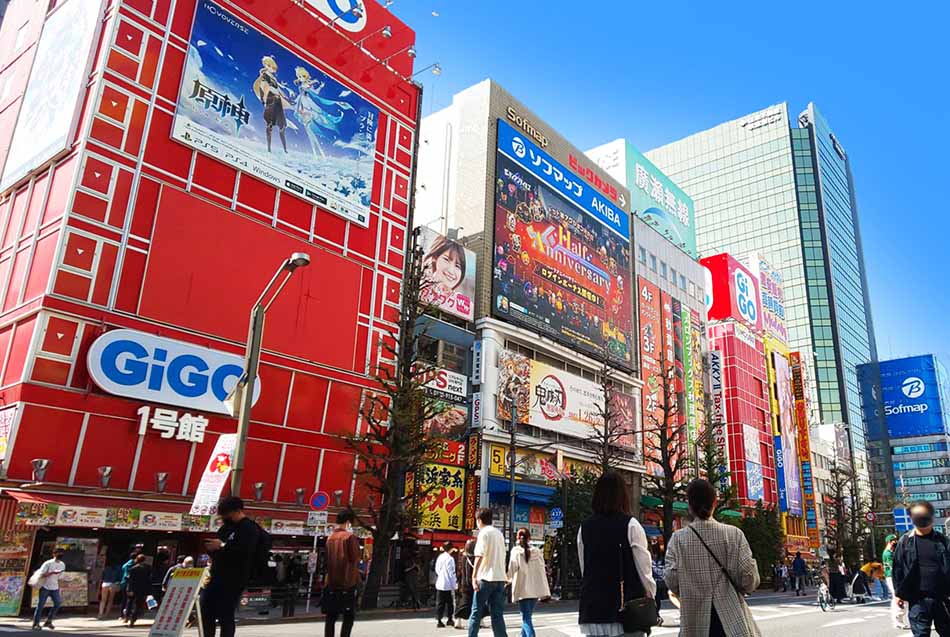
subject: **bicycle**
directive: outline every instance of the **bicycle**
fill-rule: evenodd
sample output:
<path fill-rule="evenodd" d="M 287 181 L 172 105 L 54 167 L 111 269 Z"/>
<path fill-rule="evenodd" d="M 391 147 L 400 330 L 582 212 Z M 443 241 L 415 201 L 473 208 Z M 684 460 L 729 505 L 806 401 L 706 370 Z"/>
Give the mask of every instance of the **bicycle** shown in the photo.
<path fill-rule="evenodd" d="M 836 603 L 835 599 L 831 595 L 828 586 L 823 582 L 819 585 L 817 597 L 818 603 L 822 611 L 825 612 L 835 609 Z"/>

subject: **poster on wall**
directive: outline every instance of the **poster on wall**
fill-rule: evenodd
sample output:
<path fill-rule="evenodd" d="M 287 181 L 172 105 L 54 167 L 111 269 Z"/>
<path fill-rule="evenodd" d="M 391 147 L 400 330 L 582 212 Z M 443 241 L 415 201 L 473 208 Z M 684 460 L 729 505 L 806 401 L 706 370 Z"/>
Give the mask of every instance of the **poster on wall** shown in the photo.
<path fill-rule="evenodd" d="M 693 400 L 693 417 L 698 429 L 704 428 L 706 421 L 705 389 L 704 380 L 706 373 L 704 369 L 703 336 L 703 328 L 699 312 L 695 310 L 690 310 L 690 324 L 692 356 L 691 355 L 693 386 L 692 384 Z"/>
<path fill-rule="evenodd" d="M 474 252 L 463 247 L 458 241 L 450 239 L 424 226 L 420 231 L 418 244 L 423 253 L 422 270 L 422 288 L 420 292 L 420 304 L 433 306 L 439 310 L 466 320 L 472 320 L 474 316 L 474 301 L 476 277 L 476 256 Z"/>
<path fill-rule="evenodd" d="M 15 405 L 7 408 L 0 410 L 0 461 L 3 461 L 6 457 L 8 444 L 16 418 L 19 406 Z"/>
<path fill-rule="evenodd" d="M 198 1 L 171 134 L 175 140 L 364 227 L 368 227 L 380 110 L 349 88 L 275 42 L 242 19 L 209 0 Z"/>
<path fill-rule="evenodd" d="M 40 165 L 67 149 L 74 137 L 81 109 L 81 100 L 85 92 L 95 45 L 102 21 L 102 0 L 68 0 L 61 3 L 48 15 L 39 40 L 31 72 L 22 101 L 0 182 L 0 190 L 5 190 Z"/>
<path fill-rule="evenodd" d="M 791 368 L 786 357 L 776 352 L 771 352 L 775 371 L 776 394 L 779 411 L 780 438 L 785 495 L 788 513 L 799 516 L 803 516 L 800 470 L 798 455 L 798 425 L 795 418 L 794 400 L 792 383 Z"/>
<path fill-rule="evenodd" d="M 15 616 L 19 614 L 22 597 L 27 577 L 27 569 L 32 550 L 34 533 L 30 531 L 6 531 L 0 539 L 0 616 Z"/>
<path fill-rule="evenodd" d="M 633 333 L 630 270 L 629 219 L 625 212 L 605 201 L 572 172 L 503 121 L 499 120 L 496 165 L 493 283 L 492 313 L 497 317 L 535 331 L 595 357 L 606 357 L 610 362 L 629 370 L 632 366 Z"/>
<path fill-rule="evenodd" d="M 511 404 L 505 397 L 513 397 L 519 423 L 526 424 L 578 438 L 591 438 L 597 428 L 603 427 L 604 394 L 600 384 L 513 352 L 505 350 L 499 354 L 499 376 L 497 414 L 503 420 L 512 420 Z M 617 392 L 613 395 L 611 404 L 612 426 L 614 430 L 628 432 L 616 439 L 615 444 L 639 453 L 639 445 L 636 434 L 636 404 L 632 397 Z"/>

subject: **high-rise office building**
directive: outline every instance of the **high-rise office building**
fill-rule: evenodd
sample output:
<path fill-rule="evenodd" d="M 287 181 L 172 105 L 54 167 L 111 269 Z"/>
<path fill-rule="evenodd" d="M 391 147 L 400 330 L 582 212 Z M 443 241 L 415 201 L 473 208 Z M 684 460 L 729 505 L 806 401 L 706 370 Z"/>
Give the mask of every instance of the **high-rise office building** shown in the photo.
<path fill-rule="evenodd" d="M 727 251 L 738 255 L 756 251 L 783 274 L 789 347 L 814 360 L 815 373 L 808 389 L 810 403 L 818 407 L 810 416 L 811 424 L 842 423 L 847 426 L 854 466 L 868 494 L 866 438 L 856 366 L 876 359 L 853 179 L 846 151 L 812 103 L 793 122 L 786 103 L 781 103 L 647 152 L 647 156 L 686 192 L 695 202 L 697 249 L 701 256 Z"/>

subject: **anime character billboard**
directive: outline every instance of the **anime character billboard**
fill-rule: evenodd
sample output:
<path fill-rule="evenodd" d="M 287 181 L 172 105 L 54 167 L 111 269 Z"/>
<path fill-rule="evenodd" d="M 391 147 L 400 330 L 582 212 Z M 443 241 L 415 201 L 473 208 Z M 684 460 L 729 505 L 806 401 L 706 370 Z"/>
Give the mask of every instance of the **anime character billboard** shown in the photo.
<path fill-rule="evenodd" d="M 209 0 L 201 0 L 197 5 L 172 133 L 174 139 L 362 226 L 368 228 L 379 115 L 379 109 L 353 91 L 267 37 L 253 27 Z"/>
<path fill-rule="evenodd" d="M 597 358 L 605 358 L 619 367 L 631 369 L 634 345 L 629 250 L 629 220 L 626 214 L 600 199 L 583 181 L 499 119 L 496 162 L 493 286 L 493 313 L 497 317 L 538 332 Z"/>
<path fill-rule="evenodd" d="M 476 256 L 474 252 L 465 248 L 457 241 L 448 238 L 428 228 L 420 228 L 419 245 L 423 251 L 423 287 L 420 294 L 422 304 L 430 304 L 443 311 L 466 320 L 472 320 L 474 316 L 474 302 L 476 267 Z"/>

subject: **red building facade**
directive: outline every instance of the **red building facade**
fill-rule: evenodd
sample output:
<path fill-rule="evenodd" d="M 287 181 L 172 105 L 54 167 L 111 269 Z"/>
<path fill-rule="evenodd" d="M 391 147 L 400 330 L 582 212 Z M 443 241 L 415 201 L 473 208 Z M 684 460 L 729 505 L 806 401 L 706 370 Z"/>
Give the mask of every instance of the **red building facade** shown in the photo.
<path fill-rule="evenodd" d="M 89 347 L 103 334 L 120 328 L 241 357 L 250 307 L 281 263 L 293 252 L 307 252 L 312 263 L 296 272 L 267 314 L 258 400 L 252 412 L 242 493 L 269 518 L 303 519 L 299 496 L 319 489 L 355 506 L 365 505 L 343 437 L 359 431 L 361 396 L 380 360 L 381 344 L 396 327 L 407 232 L 420 91 L 411 81 L 414 32 L 375 2 L 360 3 L 359 15 L 325 13 L 337 3 L 229 0 L 104 0 L 67 147 L 30 168 L 0 195 L 0 395 L 3 407 L 2 475 L 5 494 L 19 501 L 89 507 L 124 506 L 185 513 L 219 434 L 234 432 L 237 422 L 222 412 L 195 410 L 188 401 L 164 403 L 110 394 L 89 377 Z M 343 157 L 343 144 L 325 142 L 333 119 L 338 131 L 358 112 L 361 139 L 373 144 L 349 153 L 366 173 L 364 198 L 348 208 L 242 162 L 224 160 L 183 143 L 175 123 L 185 91 L 199 95 L 207 109 L 242 117 L 252 133 L 272 126 L 274 148 L 290 142 L 289 157 Z M 42 56 L 41 31 L 72 2 L 94 10 L 99 0 L 13 1 L 0 32 L 1 80 L 8 87 L 0 104 L 0 151 L 8 155 L 27 90 L 45 70 L 30 65 Z M 268 58 L 301 60 L 299 67 L 279 70 L 285 122 L 260 120 L 261 105 L 235 95 L 222 107 L 224 90 L 210 79 L 213 58 L 252 79 L 269 66 L 261 57 L 249 68 L 238 53 L 193 32 L 203 11 L 250 37 L 265 38 Z M 207 422 L 203 439 L 154 425 L 164 409 Z M 182 75 L 197 53 L 206 55 L 200 68 L 203 87 Z M 180 377 L 201 384 L 201 369 L 189 369 Z M 8 506 L 4 527 L 29 521 L 17 517 Z M 322 127 L 301 132 L 316 111 Z M 102 489 L 102 467 L 110 467 L 108 488 Z M 322 85 L 302 84 L 323 73 Z M 256 82 L 251 98 L 265 93 Z M 307 85 L 312 97 L 300 106 Z M 353 193 L 341 187 L 340 202 Z"/>

